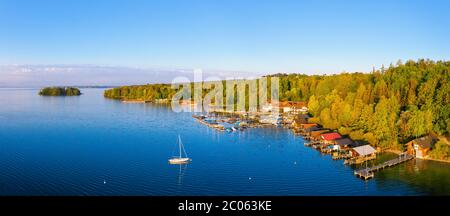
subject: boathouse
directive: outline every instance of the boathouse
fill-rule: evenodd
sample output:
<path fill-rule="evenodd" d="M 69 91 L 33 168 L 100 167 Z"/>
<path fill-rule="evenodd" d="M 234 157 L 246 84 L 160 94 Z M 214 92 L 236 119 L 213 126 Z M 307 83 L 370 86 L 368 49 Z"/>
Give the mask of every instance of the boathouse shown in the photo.
<path fill-rule="evenodd" d="M 348 150 L 354 143 L 354 141 L 352 139 L 348 138 L 343 138 L 339 139 L 336 139 L 335 141 L 335 145 L 333 146 L 333 150 L 337 151 Z"/>
<path fill-rule="evenodd" d="M 319 130 L 310 132 L 310 134 L 309 138 L 313 141 L 319 141 L 321 137 L 320 138 L 321 134 L 326 133 L 327 133 L 330 131 L 326 129 L 323 130 Z"/>
<path fill-rule="evenodd" d="M 426 158 L 432 147 L 437 141 L 437 138 L 434 137 L 430 135 L 415 139 L 407 143 L 407 150 L 408 154 L 415 155 L 415 157 L 420 158 Z"/>
<path fill-rule="evenodd" d="M 335 132 L 331 132 L 333 133 L 325 133 L 320 135 L 320 137 L 321 143 L 326 144 L 334 144 L 336 139 L 340 139 L 342 138 L 340 134 Z"/>
<path fill-rule="evenodd" d="M 311 133 L 313 131 L 317 131 L 321 129 L 319 126 L 311 126 L 313 127 L 309 127 L 305 129 L 304 128 L 304 133 Z"/>
<path fill-rule="evenodd" d="M 312 127 L 316 127 L 319 125 L 315 123 L 303 123 L 305 124 L 300 124 L 300 129 L 304 130 Z"/>
<path fill-rule="evenodd" d="M 368 160 L 371 160 L 376 158 L 376 153 L 377 151 L 372 146 L 368 145 L 364 145 L 362 146 L 355 147 L 351 149 L 352 160 L 348 162 L 350 162 L 350 164 L 358 164 Z"/>
<path fill-rule="evenodd" d="M 300 127 L 301 124 L 304 124 L 308 123 L 308 119 L 311 117 L 307 114 L 300 114 L 298 115 L 294 118 L 294 120 L 292 125 L 295 129 L 295 127 Z"/>

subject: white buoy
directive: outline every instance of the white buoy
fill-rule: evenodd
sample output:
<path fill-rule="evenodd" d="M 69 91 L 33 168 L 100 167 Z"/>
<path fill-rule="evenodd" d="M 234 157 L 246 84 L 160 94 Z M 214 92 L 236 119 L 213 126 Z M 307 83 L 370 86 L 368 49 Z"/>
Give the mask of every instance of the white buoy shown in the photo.
<path fill-rule="evenodd" d="M 294 164 L 296 165 L 297 163 L 295 160 Z"/>
<path fill-rule="evenodd" d="M 251 180 L 251 177 L 249 177 L 249 180 Z"/>
<path fill-rule="evenodd" d="M 106 184 L 106 181 L 104 179 L 103 184 Z"/>

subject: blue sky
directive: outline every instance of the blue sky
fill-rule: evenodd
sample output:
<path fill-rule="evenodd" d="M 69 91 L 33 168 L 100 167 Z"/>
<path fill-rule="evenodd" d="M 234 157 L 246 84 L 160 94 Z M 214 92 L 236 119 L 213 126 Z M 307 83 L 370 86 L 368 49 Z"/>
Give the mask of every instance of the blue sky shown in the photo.
<path fill-rule="evenodd" d="M 0 64 L 83 64 L 154 68 L 197 68 L 272 73 L 278 72 L 321 73 L 336 73 L 344 71 L 365 71 L 402 59 L 430 58 L 436 60 L 450 60 L 450 1 L 367 1 L 363 0 L 347 1 L 260 1 L 232 0 L 212 1 L 178 0 L 145 1 L 129 0 L 118 1 L 112 0 L 36 0 L 0 0 Z"/>

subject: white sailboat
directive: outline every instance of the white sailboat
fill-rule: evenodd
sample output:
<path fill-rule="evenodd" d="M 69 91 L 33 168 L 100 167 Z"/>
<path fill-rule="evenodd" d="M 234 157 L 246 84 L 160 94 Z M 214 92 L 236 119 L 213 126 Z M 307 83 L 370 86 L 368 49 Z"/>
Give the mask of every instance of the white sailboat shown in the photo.
<path fill-rule="evenodd" d="M 182 164 L 189 163 L 191 161 L 190 157 L 189 159 L 182 143 L 180 136 L 178 136 L 179 152 L 179 156 L 175 156 L 170 159 L 169 158 L 169 163 L 172 164 Z M 183 154 L 184 152 L 184 156 L 183 158 Z"/>

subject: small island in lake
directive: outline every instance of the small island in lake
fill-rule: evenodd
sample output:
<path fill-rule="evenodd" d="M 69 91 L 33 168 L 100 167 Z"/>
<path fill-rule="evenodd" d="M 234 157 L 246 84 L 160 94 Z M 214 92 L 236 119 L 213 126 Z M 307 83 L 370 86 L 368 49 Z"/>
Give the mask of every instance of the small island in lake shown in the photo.
<path fill-rule="evenodd" d="M 81 91 L 77 88 L 73 87 L 44 87 L 46 88 L 42 88 L 39 92 L 39 95 L 44 96 L 77 96 L 81 95 Z"/>

